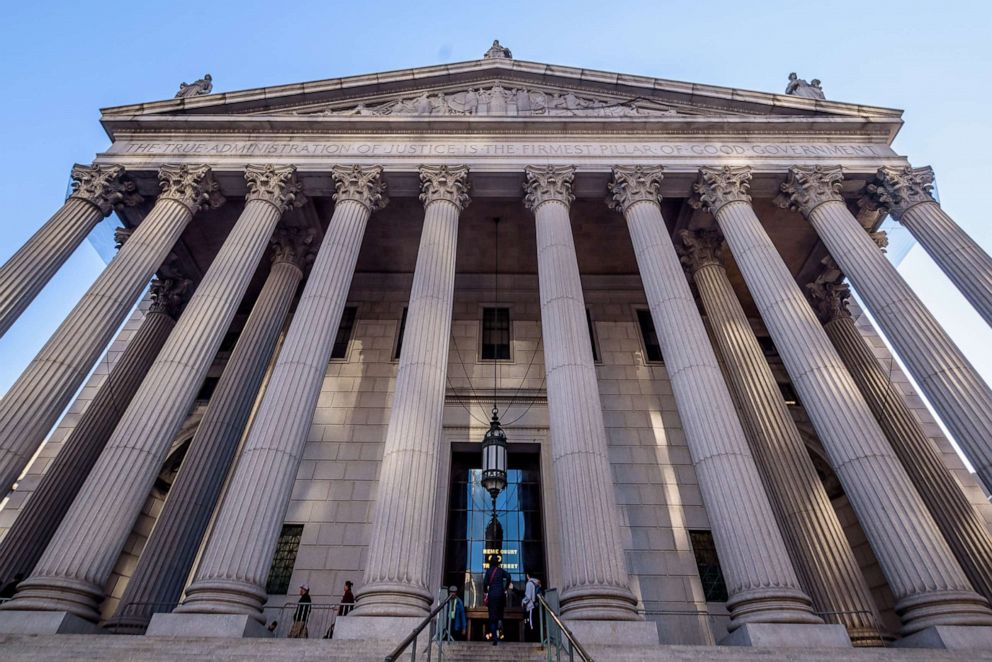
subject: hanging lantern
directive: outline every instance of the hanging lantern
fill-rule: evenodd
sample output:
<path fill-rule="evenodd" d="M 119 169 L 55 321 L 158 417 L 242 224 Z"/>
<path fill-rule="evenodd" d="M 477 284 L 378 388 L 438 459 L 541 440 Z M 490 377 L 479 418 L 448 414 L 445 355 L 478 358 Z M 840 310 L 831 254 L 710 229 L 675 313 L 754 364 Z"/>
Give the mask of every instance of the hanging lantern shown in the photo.
<path fill-rule="evenodd" d="M 506 436 L 501 428 L 497 410 L 494 407 L 490 424 L 490 428 L 485 435 L 482 444 L 482 473 L 481 484 L 490 494 L 495 504 L 495 499 L 507 484 L 507 443 Z"/>

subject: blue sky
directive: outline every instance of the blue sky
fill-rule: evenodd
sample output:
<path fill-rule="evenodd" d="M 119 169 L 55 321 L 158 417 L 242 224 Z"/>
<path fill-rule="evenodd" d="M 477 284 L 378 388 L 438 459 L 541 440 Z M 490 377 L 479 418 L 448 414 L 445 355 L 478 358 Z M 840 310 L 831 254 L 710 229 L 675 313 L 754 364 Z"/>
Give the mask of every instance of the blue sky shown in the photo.
<path fill-rule="evenodd" d="M 781 93 L 790 71 L 821 80 L 828 99 L 904 108 L 906 124 L 894 146 L 916 165 L 933 165 L 943 206 L 987 251 L 992 247 L 992 226 L 987 208 L 992 147 L 987 116 L 992 102 L 992 3 L 982 2 L 739 2 L 432 2 L 181 2 L 151 3 L 103 1 L 97 2 L 5 2 L 0 10 L 0 62 L 4 62 L 4 92 L 0 115 L 0 261 L 4 261 L 62 204 L 72 163 L 89 161 L 109 143 L 98 121 L 100 107 L 171 98 L 179 84 L 212 73 L 216 92 L 475 59 L 497 38 L 521 59 Z M 86 242 L 0 342 L 0 393 L 5 391 L 98 274 L 104 263 Z M 992 334 L 918 246 L 903 261 L 900 270 L 983 374 L 992 382 Z"/>

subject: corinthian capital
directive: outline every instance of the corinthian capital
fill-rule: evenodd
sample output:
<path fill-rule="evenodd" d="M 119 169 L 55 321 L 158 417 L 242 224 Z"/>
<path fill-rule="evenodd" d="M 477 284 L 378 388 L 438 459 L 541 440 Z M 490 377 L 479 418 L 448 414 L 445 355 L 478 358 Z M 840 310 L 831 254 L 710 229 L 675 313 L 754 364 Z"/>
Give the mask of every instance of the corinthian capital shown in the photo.
<path fill-rule="evenodd" d="M 919 203 L 935 201 L 932 195 L 934 172 L 930 166 L 915 168 L 909 166 L 901 167 L 887 167 L 880 167 L 874 178 L 866 187 L 865 195 L 859 203 L 863 207 L 890 213 L 899 219 L 907 209 Z"/>
<path fill-rule="evenodd" d="M 615 166 L 613 170 L 613 181 L 608 185 L 611 195 L 607 198 L 607 202 L 611 209 L 615 209 L 623 213 L 636 202 L 650 202 L 658 205 L 661 198 L 660 188 L 663 177 L 663 167 L 625 166 Z"/>
<path fill-rule="evenodd" d="M 807 284 L 806 288 L 809 301 L 822 324 L 826 324 L 832 321 L 851 316 L 848 307 L 850 295 L 850 288 L 846 283 L 824 281 L 819 278 L 814 282 Z"/>
<path fill-rule="evenodd" d="M 889 244 L 889 240 L 886 231 L 882 230 L 871 232 L 869 232 L 869 236 L 884 254 L 885 253 Z"/>
<path fill-rule="evenodd" d="M 283 223 L 276 228 L 271 241 L 272 257 L 273 265 L 282 262 L 292 264 L 303 270 L 314 261 L 318 247 L 315 243 L 317 234 L 313 228 L 288 227 Z"/>
<path fill-rule="evenodd" d="M 295 166 L 247 165 L 244 175 L 249 191 L 246 201 L 258 200 L 267 202 L 278 208 L 281 214 L 291 207 L 301 207 L 306 200 L 302 193 L 302 186 L 295 177 L 296 170 Z"/>
<path fill-rule="evenodd" d="M 706 167 L 700 169 L 697 181 L 692 186 L 693 195 L 689 199 L 689 205 L 696 209 L 704 208 L 715 216 L 719 209 L 731 202 L 751 203 L 750 188 L 750 182 L 752 177 L 751 168 L 747 166 L 725 166 L 720 168 Z"/>
<path fill-rule="evenodd" d="M 333 199 L 337 203 L 347 200 L 355 201 L 367 207 L 370 212 L 383 208 L 388 202 L 388 198 L 385 194 L 386 184 L 382 180 L 382 174 L 383 170 L 381 166 L 362 167 L 357 165 L 351 166 L 333 166 L 332 175 L 336 189 Z"/>
<path fill-rule="evenodd" d="M 419 196 L 425 207 L 434 201 L 446 201 L 455 205 L 461 210 L 468 206 L 471 200 L 468 194 L 470 187 L 468 176 L 469 170 L 468 166 L 452 166 L 441 165 L 437 166 L 421 166 L 419 170 L 422 192 Z"/>
<path fill-rule="evenodd" d="M 133 181 L 126 177 L 124 168 L 120 166 L 81 165 L 76 163 L 71 170 L 72 192 L 71 197 L 88 201 L 100 209 L 105 217 L 118 205 L 132 206 L 140 203 L 144 199 L 136 191 L 136 187 Z"/>
<path fill-rule="evenodd" d="M 170 199 L 185 205 L 193 214 L 206 207 L 217 208 L 226 201 L 219 191 L 219 186 L 214 179 L 210 167 L 205 165 L 181 165 L 163 165 L 159 171 L 159 179 L 162 190 L 161 198 Z"/>
<path fill-rule="evenodd" d="M 148 312 L 156 312 L 168 315 L 174 319 L 178 317 L 188 298 L 192 284 L 191 280 L 183 277 L 176 272 L 168 275 L 161 273 L 151 282 L 150 291 L 152 303 Z"/>
<path fill-rule="evenodd" d="M 557 201 L 568 207 L 574 199 L 572 192 L 572 183 L 574 176 L 575 168 L 571 166 L 526 166 L 525 171 L 526 180 L 523 186 L 525 192 L 524 201 L 526 208 L 533 211 L 543 203 L 551 201 Z"/>
<path fill-rule="evenodd" d="M 115 249 L 119 251 L 134 232 L 133 228 L 122 227 L 115 228 L 114 235 Z"/>
<path fill-rule="evenodd" d="M 722 267 L 722 257 L 723 235 L 717 229 L 697 230 L 699 231 L 682 230 L 679 234 L 681 241 L 681 246 L 676 243 L 676 248 L 682 262 L 686 269 L 691 275 L 703 267 L 713 265 Z"/>
<path fill-rule="evenodd" d="M 840 166 L 823 166 L 801 167 L 797 166 L 790 168 L 786 181 L 780 185 L 781 193 L 773 200 L 779 207 L 788 208 L 794 211 L 800 211 L 804 216 L 808 216 L 816 207 L 825 202 L 832 201 L 842 201 L 840 189 L 843 178 L 843 172 Z"/>

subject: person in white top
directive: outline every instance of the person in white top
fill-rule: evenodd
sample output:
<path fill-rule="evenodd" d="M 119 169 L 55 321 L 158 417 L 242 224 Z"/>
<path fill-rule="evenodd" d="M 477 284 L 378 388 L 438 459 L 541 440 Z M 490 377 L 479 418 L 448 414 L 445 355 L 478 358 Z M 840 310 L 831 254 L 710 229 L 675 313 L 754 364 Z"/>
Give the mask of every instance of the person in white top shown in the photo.
<path fill-rule="evenodd" d="M 540 581 L 535 577 L 527 573 L 527 580 L 525 590 L 525 595 L 522 604 L 527 612 L 527 618 L 529 627 L 533 630 L 533 611 L 537 604 L 537 596 L 540 592 Z"/>

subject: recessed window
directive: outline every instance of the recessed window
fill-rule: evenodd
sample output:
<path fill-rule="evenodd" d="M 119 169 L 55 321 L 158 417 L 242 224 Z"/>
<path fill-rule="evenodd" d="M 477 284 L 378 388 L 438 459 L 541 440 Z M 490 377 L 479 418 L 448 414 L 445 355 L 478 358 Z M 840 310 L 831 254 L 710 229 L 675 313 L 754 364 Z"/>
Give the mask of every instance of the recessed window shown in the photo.
<path fill-rule="evenodd" d="M 771 337 L 769 336 L 758 336 L 757 339 L 759 345 L 765 357 L 774 357 L 778 355 L 777 349 Z"/>
<path fill-rule="evenodd" d="M 644 343 L 646 360 L 650 362 L 662 362 L 663 358 L 661 349 L 657 334 L 654 326 L 650 311 L 645 309 L 638 309 L 637 316 L 642 338 Z"/>
<path fill-rule="evenodd" d="M 600 362 L 600 357 L 590 310 L 587 307 L 586 312 L 587 321 L 592 353 L 594 362 Z"/>
<path fill-rule="evenodd" d="M 331 359 L 345 359 L 347 356 L 348 344 L 351 338 L 357 313 L 357 308 L 353 306 L 349 306 L 344 308 L 331 354 Z"/>
<path fill-rule="evenodd" d="M 304 527 L 298 524 L 285 524 L 282 529 L 273 558 L 265 590 L 268 594 L 283 595 L 288 593 L 291 579 Z"/>
<path fill-rule="evenodd" d="M 689 534 L 706 602 L 725 602 L 729 599 L 727 589 L 718 558 L 712 532 L 705 530 L 690 530 Z"/>
<path fill-rule="evenodd" d="M 510 360 L 510 320 L 508 308 L 487 307 L 483 309 L 481 359 L 486 360 Z"/>
<path fill-rule="evenodd" d="M 399 326 L 396 344 L 393 356 L 393 360 L 398 360 L 401 354 L 402 346 L 407 318 L 408 308 L 404 306 Z"/>
<path fill-rule="evenodd" d="M 790 383 L 778 383 L 778 386 L 784 400 L 785 404 L 791 406 L 799 404 L 799 399 L 797 394 L 793 387 Z"/>
<path fill-rule="evenodd" d="M 209 400 L 214 392 L 219 381 L 219 377 L 207 377 L 204 381 L 196 397 L 197 400 Z"/>

